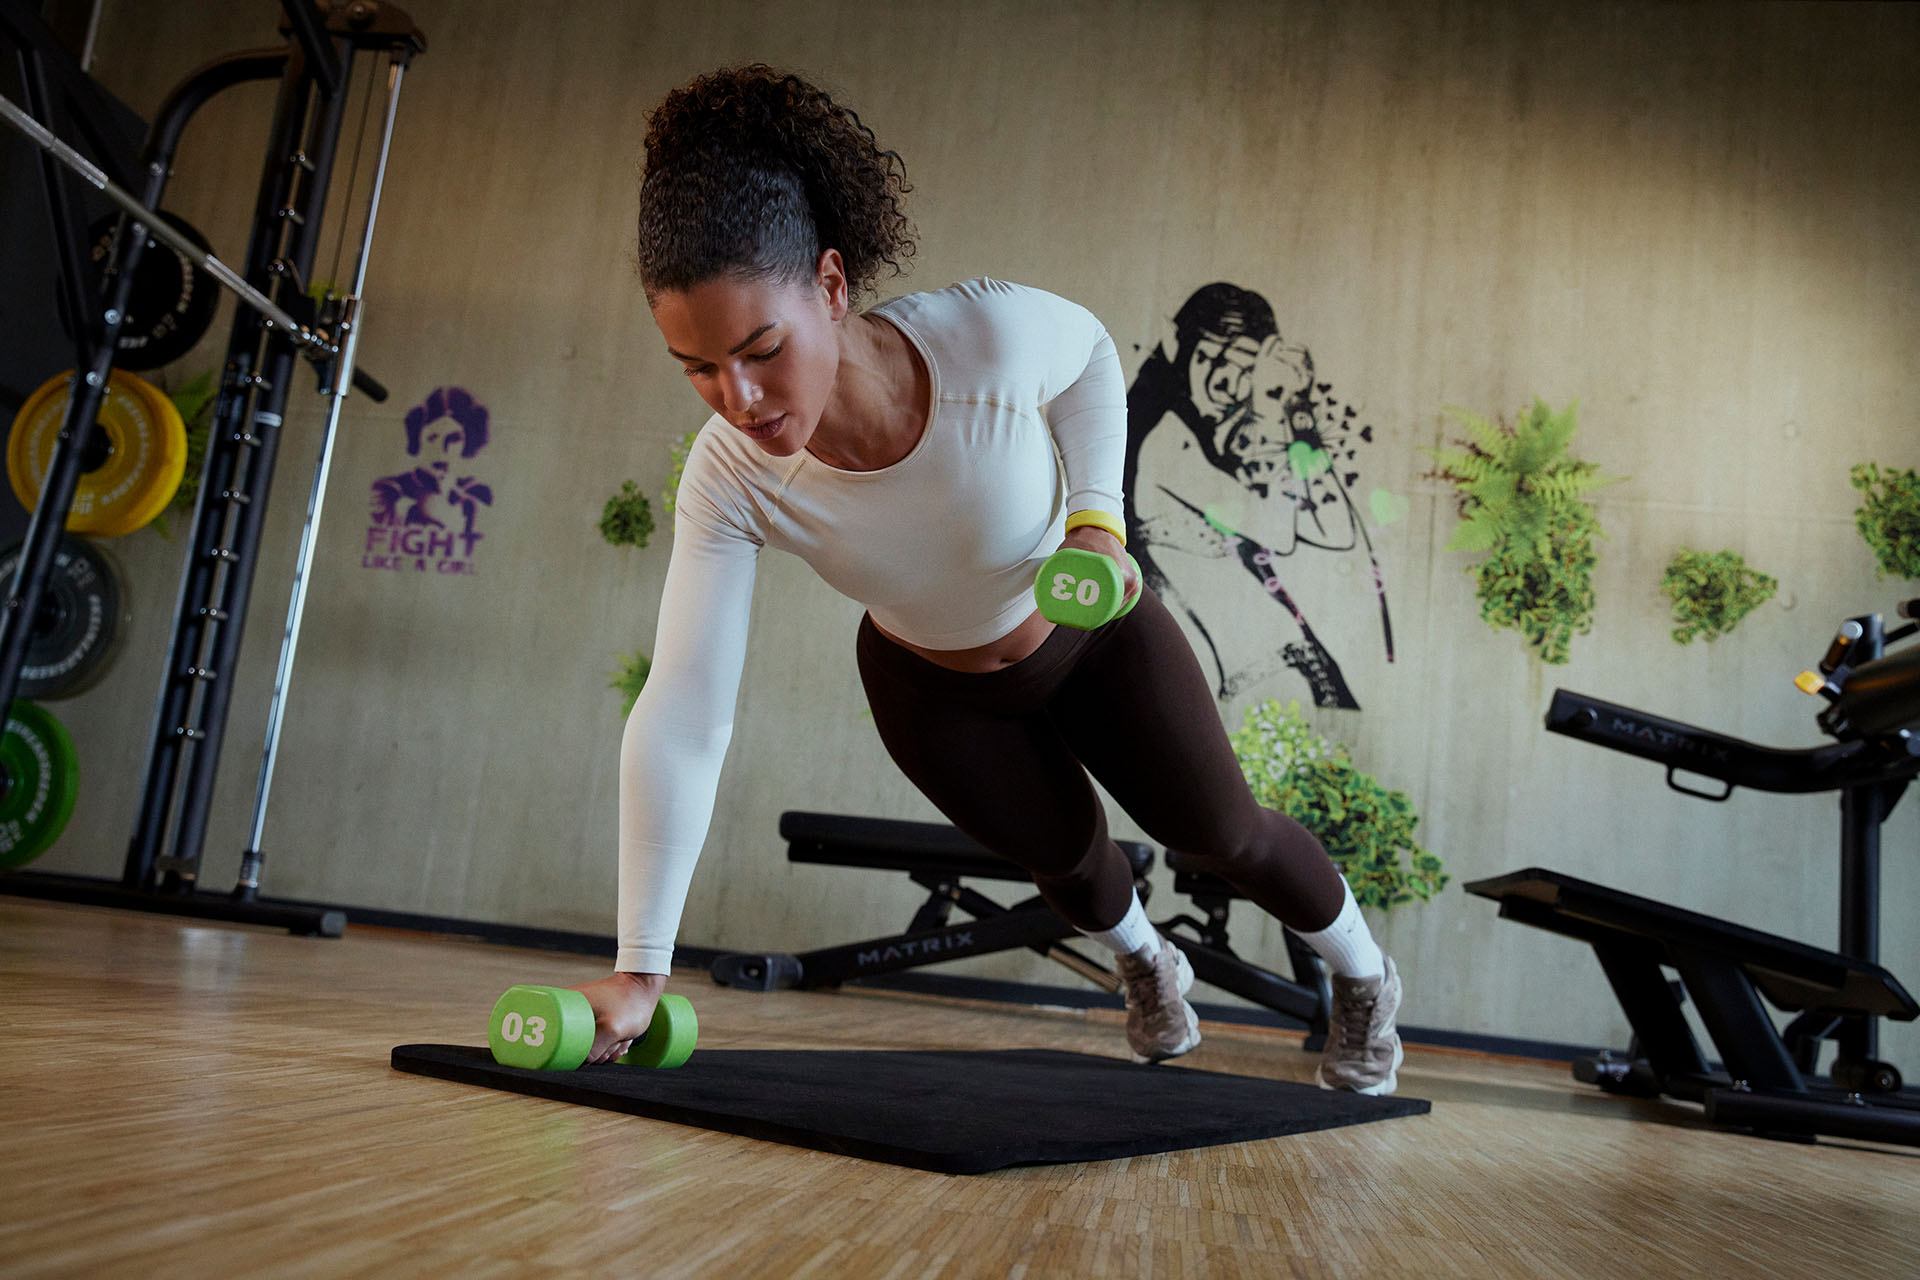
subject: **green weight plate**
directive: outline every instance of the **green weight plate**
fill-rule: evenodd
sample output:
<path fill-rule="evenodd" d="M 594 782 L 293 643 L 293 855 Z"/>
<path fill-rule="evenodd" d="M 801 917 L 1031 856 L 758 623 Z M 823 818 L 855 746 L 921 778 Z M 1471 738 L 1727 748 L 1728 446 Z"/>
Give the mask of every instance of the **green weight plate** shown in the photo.
<path fill-rule="evenodd" d="M 78 790 L 78 760 L 70 737 L 56 717 L 28 701 L 14 701 L 0 739 L 0 764 L 8 781 L 4 797 L 0 799 L 0 869 L 10 870 L 26 865 L 53 845 L 65 829 L 72 814 Z"/>
<path fill-rule="evenodd" d="M 101 549 L 81 539 L 63 536 L 48 585 L 35 616 L 19 687 L 20 696 L 36 700 L 74 696 L 94 684 L 107 669 L 131 619 L 126 608 L 127 596 L 117 569 Z M 12 585 L 19 566 L 21 546 L 17 544 L 0 553 L 0 584 Z"/>
<path fill-rule="evenodd" d="M 530 1069 L 572 1070 L 582 1065 L 591 1051 L 596 1026 L 592 1008 L 584 994 L 570 989 L 522 985 L 509 988 L 496 1003 L 490 1016 L 488 1040 L 494 1059 L 502 1065 Z"/>
<path fill-rule="evenodd" d="M 626 1065 L 664 1069 L 681 1066 L 688 1060 L 697 1042 L 698 1022 L 692 1005 L 685 997 L 669 993 L 661 996 L 647 1031 L 618 1061 Z"/>

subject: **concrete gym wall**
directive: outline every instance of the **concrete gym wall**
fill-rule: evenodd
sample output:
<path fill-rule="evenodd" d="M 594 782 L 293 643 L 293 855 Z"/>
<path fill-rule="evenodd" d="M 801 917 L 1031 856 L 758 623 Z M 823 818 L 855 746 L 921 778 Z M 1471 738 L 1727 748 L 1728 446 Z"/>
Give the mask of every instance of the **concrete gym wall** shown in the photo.
<path fill-rule="evenodd" d="M 670 87 L 714 65 L 759 58 L 806 71 L 841 93 L 908 161 L 923 246 L 907 290 L 990 273 L 1075 297 L 1106 320 L 1131 375 L 1196 288 L 1227 280 L 1268 299 L 1285 342 L 1310 351 L 1317 383 L 1370 430 L 1349 483 L 1380 561 L 1397 651 L 1387 663 L 1366 556 L 1301 550 L 1285 570 L 1361 709 L 1315 709 L 1313 722 L 1418 807 L 1422 837 L 1456 880 L 1437 901 L 1375 919 L 1409 976 L 1409 1023 L 1565 1041 L 1623 1043 L 1626 1028 L 1586 947 L 1509 923 L 1459 882 L 1542 864 L 1814 943 L 1836 936 L 1835 798 L 1748 794 L 1714 806 L 1666 792 L 1657 766 L 1545 734 L 1540 717 L 1558 685 L 1783 747 L 1814 744 L 1813 704 L 1790 685 L 1846 615 L 1887 609 L 1917 584 L 1878 579 L 1852 521 L 1851 463 L 1920 463 L 1908 384 L 1919 349 L 1920 13 L 1896 6 L 1811 5 L 1091 3 L 566 4 L 415 1 L 433 46 L 407 80 L 367 301 L 362 363 L 396 392 L 385 406 L 351 400 L 335 469 L 267 841 L 271 892 L 379 907 L 601 932 L 612 928 L 618 697 L 605 686 L 617 652 L 650 648 L 670 537 L 616 551 L 595 530 L 601 503 L 626 478 L 658 497 L 671 443 L 705 417 L 654 332 L 630 269 L 634 191 L 645 111 Z M 786 864 L 775 821 L 786 807 L 929 819 L 935 814 L 892 769 L 865 717 L 849 645 L 859 612 L 793 560 L 765 557 L 740 720 L 682 939 L 695 944 L 800 950 L 902 927 L 918 896 L 902 877 Z M 1479 620 L 1465 556 L 1443 551 L 1454 509 L 1421 450 L 1447 437 L 1443 406 L 1510 415 L 1535 396 L 1581 403 L 1575 453 L 1631 480 L 1600 493 L 1599 616 L 1567 666 L 1549 669 Z M 78 738 L 89 790 L 49 869 L 113 872 L 129 834 L 182 543 L 147 531 L 118 544 L 141 613 L 129 650 L 104 685 L 58 708 Z M 439 387 L 461 387 L 490 413 L 490 443 L 454 471 L 490 486 L 465 573 L 367 568 L 372 482 L 412 467 L 402 419 Z M 287 436 L 208 853 L 208 881 L 227 883 L 242 844 L 320 409 L 304 390 Z M 274 40 L 275 5 L 259 0 L 158 7 L 107 0 L 96 74 L 139 110 L 215 51 Z M 238 257 L 272 95 L 235 92 L 190 131 L 170 203 Z M 1778 598 L 1717 644 L 1674 645 L 1656 582 L 1678 546 L 1736 550 L 1782 582 Z M 1271 655 L 1290 637 L 1270 604 L 1199 577 L 1185 586 L 1246 681 L 1220 708 L 1232 725 L 1255 700 L 1309 700 L 1306 684 Z M 1920 971 L 1920 802 L 1909 800 L 1886 830 L 1884 961 L 1911 982 Z M 972 972 L 1050 982 L 1074 980 L 1032 957 L 976 961 Z M 1236 915 L 1247 953 L 1278 962 L 1277 929 Z M 180 380 L 219 358 L 213 340 L 167 375 Z"/>

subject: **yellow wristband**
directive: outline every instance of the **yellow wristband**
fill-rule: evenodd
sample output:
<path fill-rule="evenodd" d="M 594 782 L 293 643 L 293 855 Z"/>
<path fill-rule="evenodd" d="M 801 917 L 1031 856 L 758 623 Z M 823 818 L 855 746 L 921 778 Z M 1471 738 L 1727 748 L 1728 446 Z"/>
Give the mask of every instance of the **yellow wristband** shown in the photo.
<path fill-rule="evenodd" d="M 1118 518 L 1108 512 L 1088 509 L 1074 512 L 1067 517 L 1065 528 L 1069 533 L 1079 527 L 1088 526 L 1096 527 L 1108 532 L 1125 545 L 1126 539 L 1124 527 Z"/>

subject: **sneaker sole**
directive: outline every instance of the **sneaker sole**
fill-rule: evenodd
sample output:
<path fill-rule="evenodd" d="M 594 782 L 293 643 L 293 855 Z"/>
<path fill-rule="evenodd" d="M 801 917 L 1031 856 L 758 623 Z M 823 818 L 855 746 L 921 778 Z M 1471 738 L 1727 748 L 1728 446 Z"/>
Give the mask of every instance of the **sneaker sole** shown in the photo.
<path fill-rule="evenodd" d="M 1370 1096 L 1385 1096 L 1397 1091 L 1397 1070 L 1404 1062 L 1404 1047 L 1396 1042 L 1393 1061 L 1385 1078 L 1381 1081 L 1369 1086 L 1354 1088 L 1328 1082 L 1317 1069 L 1314 1077 L 1320 1089 L 1331 1091 L 1348 1091 Z"/>

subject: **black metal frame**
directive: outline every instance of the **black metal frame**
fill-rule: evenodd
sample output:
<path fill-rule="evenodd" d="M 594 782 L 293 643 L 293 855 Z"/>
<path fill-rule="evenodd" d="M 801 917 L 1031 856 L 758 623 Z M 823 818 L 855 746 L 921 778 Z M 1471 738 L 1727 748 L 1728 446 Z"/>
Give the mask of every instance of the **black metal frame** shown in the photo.
<path fill-rule="evenodd" d="M 1777 1134 L 1849 1136 L 1920 1145 L 1920 1099 L 1901 1089 L 1901 1072 L 1878 1057 L 1880 1018 L 1913 1019 L 1920 1009 L 1878 964 L 1881 828 L 1920 769 L 1920 739 L 1908 727 L 1920 713 L 1920 645 L 1888 658 L 1885 645 L 1920 633 L 1920 623 L 1886 631 L 1878 614 L 1848 619 L 1819 667 L 1801 686 L 1829 698 L 1818 724 L 1841 741 L 1805 750 L 1778 750 L 1562 689 L 1556 690 L 1546 717 L 1547 730 L 1665 765 L 1667 786 L 1692 797 L 1724 802 L 1738 786 L 1783 793 L 1840 792 L 1839 949 L 1822 952 L 1738 926 L 1535 869 L 1469 884 L 1466 890 L 1501 900 L 1501 916 L 1590 942 L 1635 1032 L 1629 1051 L 1576 1062 L 1575 1077 L 1622 1092 L 1665 1094 L 1702 1103 L 1714 1123 Z M 1711 1072 L 1680 1010 L 1689 995 L 1725 1061 L 1726 1073 Z M 1838 1096 L 1824 1098 L 1813 1081 L 1823 1040 L 1834 1040 L 1838 1052 L 1830 1074 Z M 1798 1015 L 1778 1031 L 1760 999 Z M 1682 773 L 1724 783 L 1719 793 L 1685 785 Z M 1920 611 L 1920 600 L 1900 606 L 1908 619 Z M 1819 990 L 1851 973 L 1846 989 Z M 1678 985 L 1667 981 L 1665 967 L 1680 973 Z"/>
<path fill-rule="evenodd" d="M 803 953 L 724 953 L 713 960 L 709 972 L 716 983 L 750 990 L 814 989 L 951 960 L 1024 947 L 1058 962 L 1110 992 L 1120 986 L 1110 969 L 1064 944 L 1078 932 L 1035 895 L 1006 907 L 961 882 L 965 878 L 1032 883 L 1023 869 L 996 857 L 949 826 L 798 812 L 782 814 L 780 832 L 789 842 L 789 861 L 902 871 L 929 893 L 904 931 Z M 1122 844 L 1136 867 L 1138 892 L 1150 892 L 1143 875 L 1152 855 L 1145 845 Z M 974 917 L 969 923 L 950 923 L 955 907 Z"/>
<path fill-rule="evenodd" d="M 1181 853 L 1170 850 L 1164 855 L 1168 866 L 1175 871 L 1174 892 L 1190 898 L 1205 915 L 1204 921 L 1182 913 L 1158 924 L 1157 928 L 1186 953 L 1197 979 L 1303 1023 L 1309 1033 L 1303 1049 L 1314 1053 L 1324 1047 L 1332 1001 L 1331 982 L 1325 963 L 1290 928 L 1283 931 L 1293 976 L 1290 980 L 1239 956 L 1232 948 L 1228 927 L 1229 904 L 1242 896 L 1225 880 L 1189 869 Z"/>
<path fill-rule="evenodd" d="M 971 878 L 1031 884 L 1027 873 L 945 825 L 790 811 L 782 815 L 780 829 L 791 862 L 901 871 L 929 893 L 903 932 L 802 953 L 724 953 L 713 960 L 709 973 L 718 984 L 755 990 L 819 988 L 981 954 L 1026 947 L 1065 966 L 1112 994 L 1121 986 L 1111 968 L 1063 944 L 1079 933 L 1036 895 L 1004 907 L 961 881 Z M 1316 1051 L 1324 1045 L 1331 1002 L 1330 980 L 1317 956 L 1289 930 L 1285 935 L 1295 978 L 1290 981 L 1235 954 L 1226 927 L 1230 902 L 1239 895 L 1227 882 L 1191 870 L 1178 855 L 1169 851 L 1166 864 L 1175 871 L 1175 892 L 1190 896 L 1206 918 L 1180 914 L 1156 926 L 1188 956 L 1196 978 L 1303 1024 L 1309 1033 L 1306 1049 Z M 1136 892 L 1147 901 L 1153 849 L 1134 841 L 1117 841 L 1134 869 Z M 955 907 L 974 917 L 967 923 L 950 923 Z"/>
<path fill-rule="evenodd" d="M 195 893 L 208 815 L 296 351 L 289 334 L 243 306 L 233 322 L 160 694 L 156 702 L 141 811 L 119 883 L 22 872 L 0 879 L 0 892 L 190 914 L 337 936 L 343 924 L 338 911 Z M 370 0 L 320 6 L 319 0 L 280 0 L 291 39 L 283 48 L 238 52 L 217 58 L 193 72 L 163 102 L 142 151 L 138 181 L 123 182 L 147 208 L 159 207 L 184 126 L 207 100 L 236 85 L 277 78 L 281 81 L 243 271 L 248 283 L 296 317 L 313 312 L 304 289 L 316 253 L 354 56 L 369 51 L 404 61 L 425 49 L 424 39 L 403 10 Z M 34 511 L 0 631 L 0 707 L 14 700 L 38 602 L 44 593 L 92 437 L 144 235 L 121 231 L 106 272 L 103 299 L 88 298 L 84 229 L 65 172 L 43 155 L 43 174 L 69 314 L 75 317 L 78 374 L 44 491 Z M 23 0 L 0 0 L 0 33 L 18 46 L 29 111 L 57 131 L 71 116 L 111 177 L 132 178 L 87 117 L 91 83 Z M 355 384 L 377 399 L 385 396 L 376 381 L 356 375 Z"/>
<path fill-rule="evenodd" d="M 1500 916 L 1591 944 L 1635 1035 L 1631 1049 L 1574 1062 L 1575 1077 L 1615 1092 L 1644 1096 L 1665 1095 L 1703 1104 L 1714 1123 L 1785 1135 L 1832 1134 L 1920 1146 L 1920 1096 L 1897 1090 L 1897 1072 L 1885 1080 L 1896 1088 L 1875 1093 L 1867 1076 L 1838 1086 L 1825 1086 L 1812 1075 L 1818 1040 L 1810 1030 L 1828 1022 L 1886 1017 L 1909 1021 L 1920 1015 L 1920 1006 L 1892 975 L 1875 963 L 1819 949 L 1557 873 L 1532 868 L 1465 885 L 1467 891 L 1500 902 Z M 1689 997 L 1724 1065 L 1717 1069 L 1702 1051 L 1682 1010 Z M 1782 1009 L 1805 1011 L 1785 1032 L 1777 1029 L 1762 997 Z M 1664 975 L 1669 967 L 1681 976 L 1676 984 Z"/>
<path fill-rule="evenodd" d="M 1807 749 L 1779 750 L 1562 689 L 1556 690 L 1546 717 L 1547 730 L 1666 765 L 1668 787 L 1695 798 L 1722 802 L 1739 786 L 1790 794 L 1838 790 L 1840 811 L 1838 952 L 1877 963 L 1879 951 L 1881 828 L 1920 769 L 1910 736 L 1840 742 Z M 1842 1062 L 1866 1065 L 1878 1060 L 1878 1028 L 1875 1018 L 1850 1016 L 1822 1025 L 1812 1014 L 1796 1028 L 1797 1035 L 1815 1032 L 1838 1043 Z M 1878 615 L 1849 620 L 1863 624 L 1859 645 L 1864 662 L 1882 658 L 1886 636 Z M 1682 784 L 1675 775 L 1685 772 L 1725 782 L 1727 791 L 1714 795 Z"/>

